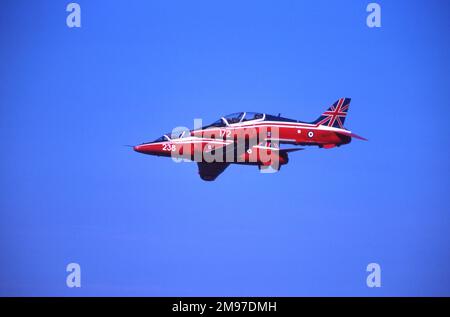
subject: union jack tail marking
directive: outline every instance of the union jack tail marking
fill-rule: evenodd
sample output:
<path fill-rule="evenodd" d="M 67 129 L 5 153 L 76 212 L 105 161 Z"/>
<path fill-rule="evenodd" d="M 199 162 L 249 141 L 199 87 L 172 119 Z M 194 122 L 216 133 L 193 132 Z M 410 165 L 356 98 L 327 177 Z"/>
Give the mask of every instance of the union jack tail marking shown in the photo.
<path fill-rule="evenodd" d="M 315 121 L 312 123 L 318 125 L 316 126 L 323 125 L 344 129 L 344 123 L 350 103 L 351 99 L 349 98 L 342 98 L 337 101 L 326 111 Z"/>

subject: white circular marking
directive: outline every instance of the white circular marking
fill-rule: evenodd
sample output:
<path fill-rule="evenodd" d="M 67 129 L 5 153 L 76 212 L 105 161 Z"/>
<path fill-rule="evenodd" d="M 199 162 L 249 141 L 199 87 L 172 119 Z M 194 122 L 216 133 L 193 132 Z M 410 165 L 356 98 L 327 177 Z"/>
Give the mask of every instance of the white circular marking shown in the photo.
<path fill-rule="evenodd" d="M 251 148 L 250 150 L 249 148 L 247 151 L 248 154 L 251 154 L 252 152 Z"/>
<path fill-rule="evenodd" d="M 208 145 L 208 149 L 211 150 L 212 148 L 212 147 L 209 143 Z"/>
<path fill-rule="evenodd" d="M 299 133 L 300 135 L 301 131 L 300 129 L 296 131 L 298 132 L 296 133 Z"/>
<path fill-rule="evenodd" d="M 308 137 L 312 138 L 314 135 L 315 134 L 311 131 L 308 132 Z"/>

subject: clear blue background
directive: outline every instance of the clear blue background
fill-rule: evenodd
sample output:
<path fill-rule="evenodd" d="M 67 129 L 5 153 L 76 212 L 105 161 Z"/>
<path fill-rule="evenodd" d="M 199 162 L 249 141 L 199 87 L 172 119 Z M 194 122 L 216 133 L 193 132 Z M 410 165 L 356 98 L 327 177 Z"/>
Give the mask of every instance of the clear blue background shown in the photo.
<path fill-rule="evenodd" d="M 152 296 L 225 295 L 365 295 L 450 295 L 449 136 L 449 4 L 445 1 L 378 1 L 382 6 L 382 28 L 373 29 L 366 27 L 367 1 L 78 1 L 82 10 L 82 29 L 69 29 L 66 25 L 66 1 L 2 1 L 0 13 L 0 133 L 1 137 L 0 182 L 0 295 L 148 295 Z M 169 159 L 144 156 L 122 145 L 149 141 L 177 126 L 192 127 L 194 117 L 210 123 L 222 115 L 238 111 L 260 111 L 303 120 L 313 120 L 336 100 L 342 96 L 353 98 L 346 127 L 371 141 L 355 141 L 344 147 L 328 150 L 313 148 L 291 155 L 291 162 L 276 174 L 260 174 L 256 167 L 232 166 L 213 183 L 200 181 L 195 163 L 175 164 Z M 366 265 L 372 261 L 382 265 L 382 288 L 372 290 L 366 286 Z M 66 288 L 66 264 L 77 261 L 82 268 L 82 288 Z"/>

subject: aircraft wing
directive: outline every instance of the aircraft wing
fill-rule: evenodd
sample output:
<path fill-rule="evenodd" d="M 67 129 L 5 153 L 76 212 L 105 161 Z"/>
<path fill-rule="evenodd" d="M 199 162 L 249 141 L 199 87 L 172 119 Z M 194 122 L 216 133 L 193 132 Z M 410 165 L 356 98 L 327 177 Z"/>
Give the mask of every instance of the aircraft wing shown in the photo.
<path fill-rule="evenodd" d="M 206 181 L 212 181 L 216 179 L 228 166 L 231 163 L 221 162 L 213 162 L 211 163 L 201 162 L 196 163 L 198 164 L 199 174 L 202 179 Z"/>

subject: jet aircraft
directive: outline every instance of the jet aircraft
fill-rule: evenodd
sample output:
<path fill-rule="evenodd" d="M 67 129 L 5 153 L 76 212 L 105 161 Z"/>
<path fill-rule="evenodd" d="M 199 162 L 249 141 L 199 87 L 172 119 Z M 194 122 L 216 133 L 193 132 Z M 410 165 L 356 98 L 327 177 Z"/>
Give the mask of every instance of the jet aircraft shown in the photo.
<path fill-rule="evenodd" d="M 240 112 L 222 117 L 212 124 L 196 129 L 191 130 L 185 129 L 181 131 L 176 129 L 172 133 L 168 133 L 153 141 L 134 146 L 134 150 L 141 153 L 150 155 L 170 157 L 176 160 L 188 160 L 197 162 L 200 178 L 206 181 L 213 181 L 231 164 L 240 164 L 257 166 L 261 171 L 277 171 L 289 161 L 288 153 L 304 149 L 300 147 L 288 148 L 281 148 L 286 144 L 298 146 L 317 146 L 321 148 L 328 149 L 350 143 L 353 138 L 367 140 L 344 128 L 344 124 L 350 104 L 351 98 L 341 98 L 330 107 L 317 119 L 311 122 L 305 122 L 264 113 L 248 112 Z"/>

